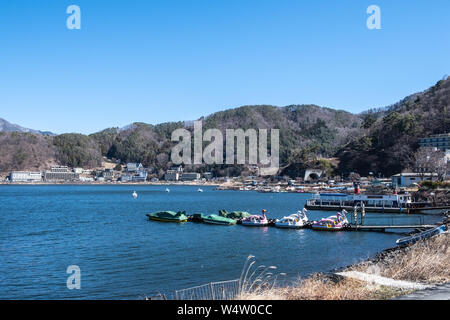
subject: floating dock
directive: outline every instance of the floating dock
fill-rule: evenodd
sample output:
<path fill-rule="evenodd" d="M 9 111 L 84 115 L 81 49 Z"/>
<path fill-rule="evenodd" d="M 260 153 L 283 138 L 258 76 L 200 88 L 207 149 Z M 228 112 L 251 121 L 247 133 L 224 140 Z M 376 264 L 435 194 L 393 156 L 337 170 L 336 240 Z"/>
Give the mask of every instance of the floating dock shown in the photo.
<path fill-rule="evenodd" d="M 385 232 L 387 228 L 388 229 L 427 229 L 436 227 L 436 225 L 372 225 L 374 226 L 366 225 L 348 225 L 345 229 L 345 230 L 352 231 L 370 231 Z"/>

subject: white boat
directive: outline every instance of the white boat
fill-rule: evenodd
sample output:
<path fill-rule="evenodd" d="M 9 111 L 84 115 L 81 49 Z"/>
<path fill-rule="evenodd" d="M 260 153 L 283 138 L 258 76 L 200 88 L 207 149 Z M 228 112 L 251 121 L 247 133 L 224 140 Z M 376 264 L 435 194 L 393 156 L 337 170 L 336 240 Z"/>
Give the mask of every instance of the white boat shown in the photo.
<path fill-rule="evenodd" d="M 200 188 L 199 187 L 198 192 L 202 192 L 204 191 Z"/>
<path fill-rule="evenodd" d="M 307 210 L 304 207 L 303 210 L 291 215 L 283 217 L 282 219 L 277 219 L 275 223 L 275 227 L 282 228 L 287 228 L 296 229 L 304 227 L 308 222 L 308 218 L 306 215 Z"/>
<path fill-rule="evenodd" d="M 170 190 L 171 189 L 167 188 L 166 187 L 165 192 L 170 192 Z"/>
<path fill-rule="evenodd" d="M 357 193 L 353 194 L 341 193 L 316 193 L 312 199 L 307 200 L 305 207 L 309 210 L 332 211 L 338 211 L 345 209 L 349 211 L 353 211 L 354 207 L 364 203 L 366 212 L 393 213 L 427 213 L 432 214 L 437 213 L 442 214 L 449 206 L 433 207 L 431 203 L 427 202 L 413 202 L 411 194 L 407 193 L 397 194 L 398 193 L 388 194 L 363 194 Z"/>
<path fill-rule="evenodd" d="M 134 199 L 135 197 L 135 200 L 138 196 L 138 195 L 135 190 L 132 195 Z"/>

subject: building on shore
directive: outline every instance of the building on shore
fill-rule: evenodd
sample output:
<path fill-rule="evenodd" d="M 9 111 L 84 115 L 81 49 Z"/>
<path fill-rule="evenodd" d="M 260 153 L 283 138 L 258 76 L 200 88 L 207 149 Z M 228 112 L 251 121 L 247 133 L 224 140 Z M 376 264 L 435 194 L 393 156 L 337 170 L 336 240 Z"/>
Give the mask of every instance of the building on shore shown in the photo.
<path fill-rule="evenodd" d="M 127 163 L 127 167 L 126 171 L 132 173 L 143 171 L 144 171 L 144 168 L 142 164 L 140 163 Z"/>
<path fill-rule="evenodd" d="M 147 178 L 147 172 L 145 171 L 139 171 L 138 173 L 132 176 L 132 182 L 145 182 Z"/>
<path fill-rule="evenodd" d="M 128 174 L 124 173 L 126 174 L 122 174 L 120 178 L 120 181 L 124 183 L 132 182 L 132 175 Z"/>
<path fill-rule="evenodd" d="M 129 183 L 133 182 L 134 183 L 141 182 L 145 182 L 147 179 L 148 173 L 145 171 L 141 171 L 135 174 L 125 173 L 121 174 L 120 179 L 119 177 L 120 182 L 125 183 Z"/>
<path fill-rule="evenodd" d="M 114 179 L 114 171 L 111 169 L 106 169 L 101 173 L 101 177 L 105 178 L 104 179 L 104 181 L 113 181 Z"/>
<path fill-rule="evenodd" d="M 165 173 L 165 180 L 168 181 L 176 181 L 180 180 L 181 176 L 183 172 L 183 167 L 181 166 L 177 166 L 179 167 L 173 167 Z"/>
<path fill-rule="evenodd" d="M 80 174 L 70 171 L 67 166 L 59 166 L 55 167 L 51 167 L 50 171 L 45 171 L 44 174 L 44 180 L 48 182 L 62 182 L 75 181 L 79 181 L 80 175 Z"/>
<path fill-rule="evenodd" d="M 201 176 L 200 173 L 184 173 L 184 171 L 181 175 L 180 180 L 183 181 L 192 181 L 199 180 Z"/>
<path fill-rule="evenodd" d="M 95 181 L 93 177 L 90 177 L 80 176 L 80 178 L 79 178 L 81 182 L 93 182 Z"/>
<path fill-rule="evenodd" d="M 436 173 L 402 173 L 392 176 L 392 185 L 394 188 L 399 187 L 408 187 L 413 186 L 416 184 L 420 184 L 421 181 L 437 181 L 438 179 L 438 174 Z"/>
<path fill-rule="evenodd" d="M 10 182 L 41 182 L 42 180 L 42 173 L 40 172 L 36 172 L 16 171 L 12 171 L 9 178 Z"/>

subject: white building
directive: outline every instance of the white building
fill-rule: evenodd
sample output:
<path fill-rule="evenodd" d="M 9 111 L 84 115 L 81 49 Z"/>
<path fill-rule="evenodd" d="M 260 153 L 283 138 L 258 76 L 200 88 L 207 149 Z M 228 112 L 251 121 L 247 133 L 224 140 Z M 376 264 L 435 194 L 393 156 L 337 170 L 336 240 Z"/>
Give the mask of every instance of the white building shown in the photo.
<path fill-rule="evenodd" d="M 88 177 L 80 176 L 80 178 L 79 178 L 81 182 L 94 182 L 94 178 L 92 177 Z"/>
<path fill-rule="evenodd" d="M 38 182 L 42 181 L 42 173 L 40 172 L 30 172 L 16 171 L 12 171 L 10 174 L 10 181 L 13 182 Z"/>
<path fill-rule="evenodd" d="M 78 181 L 80 176 L 80 174 L 73 172 L 69 171 L 68 167 L 66 166 L 58 166 L 56 167 L 51 167 L 51 171 L 45 171 L 44 174 L 44 180 L 49 182 L 68 181 Z"/>

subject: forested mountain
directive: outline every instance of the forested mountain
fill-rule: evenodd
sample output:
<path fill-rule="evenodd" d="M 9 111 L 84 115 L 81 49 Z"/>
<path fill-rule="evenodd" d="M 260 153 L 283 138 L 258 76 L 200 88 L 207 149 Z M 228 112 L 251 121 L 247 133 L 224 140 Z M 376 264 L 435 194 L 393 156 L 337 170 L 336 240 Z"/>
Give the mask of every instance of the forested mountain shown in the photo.
<path fill-rule="evenodd" d="M 57 164 L 56 157 L 56 151 L 51 137 L 38 134 L 18 132 L 0 132 L 0 172 L 8 172 L 12 170 L 39 170 L 48 168 L 48 166 Z"/>
<path fill-rule="evenodd" d="M 435 134 L 450 132 L 450 78 L 438 82 L 431 88 L 423 92 L 414 94 L 391 106 L 380 110 L 373 110 L 363 113 L 362 136 L 342 148 L 338 153 L 340 161 L 339 170 L 344 173 L 354 171 L 366 175 L 370 172 L 383 174 L 387 176 L 398 173 L 405 169 L 412 168 L 414 164 L 413 154 L 419 146 L 419 138 Z"/>
<path fill-rule="evenodd" d="M 298 172 L 297 168 L 304 168 L 309 165 L 321 165 L 319 157 L 339 157 L 339 166 L 335 170 L 337 174 L 355 172 L 365 175 L 370 171 L 376 174 L 390 175 L 412 166 L 414 152 L 418 147 L 418 139 L 435 133 L 450 132 L 450 78 L 440 81 L 434 86 L 423 92 L 414 94 L 391 106 L 381 109 L 368 111 L 357 115 L 344 111 L 310 105 L 295 105 L 280 107 L 266 105 L 246 106 L 219 112 L 201 118 L 204 130 L 211 128 L 219 128 L 224 134 L 226 129 L 248 128 L 263 129 L 276 128 L 280 130 L 280 164 L 290 176 L 295 176 Z M 96 167 L 100 165 L 103 156 L 122 162 L 141 162 L 147 167 L 153 168 L 155 173 L 159 173 L 171 166 L 170 151 L 174 143 L 170 141 L 171 133 L 178 128 L 185 128 L 192 131 L 192 122 L 172 122 L 155 125 L 140 123 L 134 123 L 124 128 L 110 128 L 90 135 L 68 134 L 49 136 L 34 132 L 14 132 L 14 128 L 8 126 L 8 132 L 0 132 L 0 172 L 6 172 L 10 170 L 29 170 L 43 168 L 55 163 L 76 167 Z M 240 169 L 223 166 L 205 167 L 195 167 L 201 171 L 212 169 L 218 174 L 239 174 Z"/>
<path fill-rule="evenodd" d="M 314 150 L 315 153 L 330 156 L 334 155 L 342 145 L 350 141 L 350 137 L 357 136 L 360 130 L 361 118 L 348 112 L 308 105 L 280 107 L 268 106 L 245 106 L 216 113 L 202 119 L 203 129 L 216 128 L 222 131 L 225 143 L 225 129 L 269 129 L 278 128 L 280 132 L 280 160 L 283 166 L 295 160 L 305 149 Z M 90 136 L 101 146 L 103 154 L 109 158 L 119 159 L 123 162 L 141 161 L 145 166 L 152 166 L 156 171 L 166 169 L 172 165 L 169 160 L 171 147 L 175 144 L 170 141 L 172 131 L 178 128 L 185 128 L 193 132 L 192 123 L 175 122 L 177 123 L 165 123 L 154 126 L 142 123 L 135 123 L 124 130 L 108 129 Z M 207 168 L 216 171 L 220 171 L 224 174 L 230 173 L 239 174 L 240 170 L 223 170 L 228 166 L 213 166 Z M 197 171 L 203 168 L 196 167 Z"/>

